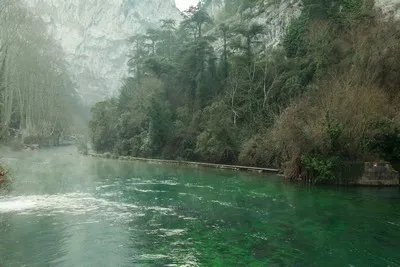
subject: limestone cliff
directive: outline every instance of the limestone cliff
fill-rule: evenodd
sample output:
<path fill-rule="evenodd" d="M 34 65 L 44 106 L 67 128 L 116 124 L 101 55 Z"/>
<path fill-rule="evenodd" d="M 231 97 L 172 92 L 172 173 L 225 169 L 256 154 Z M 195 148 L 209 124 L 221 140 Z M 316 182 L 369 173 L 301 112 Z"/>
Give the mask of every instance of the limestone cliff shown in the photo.
<path fill-rule="evenodd" d="M 130 50 L 128 40 L 130 36 L 145 31 L 146 28 L 157 25 L 161 19 L 170 18 L 180 21 L 183 16 L 176 7 L 174 0 L 82 0 L 24 0 L 31 11 L 42 18 L 47 23 L 49 33 L 60 43 L 67 56 L 66 60 L 73 79 L 76 83 L 79 93 L 85 102 L 91 104 L 108 96 L 115 94 L 120 85 L 122 78 L 127 75 L 127 62 Z M 265 26 L 265 32 L 261 38 L 263 43 L 259 48 L 263 50 L 278 46 L 286 30 L 292 19 L 300 14 L 302 7 L 302 0 L 288 0 L 276 1 L 264 0 L 257 8 L 239 9 L 228 16 L 222 16 L 228 0 L 207 0 L 206 5 L 207 12 L 213 17 L 216 26 L 222 22 L 229 25 L 240 24 L 242 17 L 253 17 L 249 24 L 257 23 Z M 376 6 L 387 13 L 393 13 L 400 5 L 400 0 L 376 0 Z M 216 31 L 218 27 L 213 27 L 210 31 Z"/>
<path fill-rule="evenodd" d="M 234 14 L 221 18 L 221 14 L 223 14 L 225 9 L 229 2 L 226 0 L 208 0 L 206 3 L 206 8 L 208 12 L 217 24 L 223 22 L 228 25 L 233 25 L 241 23 L 241 17 L 254 17 L 248 24 L 257 23 L 265 26 L 265 32 L 262 37 L 264 48 L 268 49 L 279 45 L 292 19 L 300 15 L 302 8 L 302 0 L 286 0 L 276 1 L 266 0 L 260 1 L 256 8 L 243 8 L 243 6 L 238 5 Z M 384 14 L 400 19 L 400 0 L 375 0 L 375 6 L 378 10 L 382 10 Z"/>
<path fill-rule="evenodd" d="M 397 19 L 399 19 L 400 17 L 400 0 L 375 0 L 375 4 L 377 8 L 379 8 L 387 15 L 395 17 Z"/>
<path fill-rule="evenodd" d="M 35 14 L 41 17 L 47 23 L 49 32 L 61 45 L 67 55 L 66 59 L 73 79 L 77 84 L 78 91 L 85 102 L 90 104 L 107 96 L 114 94 L 119 87 L 121 80 L 127 73 L 127 68 L 126 64 L 129 52 L 129 45 L 127 41 L 133 34 L 144 32 L 146 28 L 158 24 L 160 19 L 171 18 L 181 20 L 180 11 L 176 8 L 174 0 L 67 0 L 25 0 L 29 9 Z"/>
<path fill-rule="evenodd" d="M 255 7 L 250 8 L 246 8 L 242 6 L 237 7 L 233 14 L 223 15 L 227 4 L 227 0 L 209 0 L 206 5 L 206 8 L 209 14 L 213 17 L 215 24 L 224 23 L 231 26 L 236 25 L 247 26 L 243 23 L 250 25 L 256 23 L 264 26 L 264 33 L 261 37 L 263 50 L 272 48 L 278 45 L 281 41 L 284 34 L 292 19 L 300 15 L 302 7 L 302 1 L 298 0 L 291 0 L 273 1 L 265 0 Z M 248 20 L 249 16 L 253 19 Z"/>

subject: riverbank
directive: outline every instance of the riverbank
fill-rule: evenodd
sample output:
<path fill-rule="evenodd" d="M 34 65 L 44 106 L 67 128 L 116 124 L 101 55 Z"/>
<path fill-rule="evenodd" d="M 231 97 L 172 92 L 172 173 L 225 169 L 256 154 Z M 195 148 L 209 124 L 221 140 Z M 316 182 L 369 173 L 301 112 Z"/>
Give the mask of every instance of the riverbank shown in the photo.
<path fill-rule="evenodd" d="M 341 170 L 339 170 L 340 176 L 336 184 L 338 185 L 355 186 L 367 187 L 371 186 L 380 187 L 396 187 L 400 186 L 399 173 L 393 169 L 389 163 L 385 162 L 378 163 L 370 162 L 357 164 L 356 171 L 354 171 L 354 164 L 347 165 L 343 165 Z M 271 168 L 266 168 L 245 166 L 221 164 L 173 160 L 154 159 L 125 156 L 117 156 L 110 153 L 100 154 L 92 153 L 88 153 L 89 156 L 93 157 L 126 161 L 138 161 L 150 163 L 165 164 L 170 164 L 182 166 L 188 166 L 208 168 L 220 169 L 258 173 L 262 174 L 263 173 L 272 174 L 270 173 L 280 174 L 282 170 Z"/>
<path fill-rule="evenodd" d="M 108 153 L 104 154 L 89 153 L 88 155 L 92 157 L 120 160 L 127 161 L 140 161 L 149 163 L 170 164 L 178 165 L 182 166 L 184 165 L 189 166 L 209 168 L 219 169 L 223 169 L 239 171 L 244 171 L 258 173 L 280 173 L 280 169 L 268 168 L 253 167 L 245 166 L 232 165 L 220 164 L 208 163 L 196 162 L 184 161 L 174 160 L 152 159 L 135 157 L 123 156 L 118 156 L 112 155 Z"/>
<path fill-rule="evenodd" d="M 343 164 L 335 172 L 336 180 L 330 184 L 334 184 L 348 186 L 373 186 L 384 187 L 393 186 L 397 187 L 400 186 L 399 173 L 393 169 L 390 163 L 386 162 L 348 162 L 347 164 Z M 117 160 L 126 161 L 137 161 L 149 163 L 197 167 L 229 170 L 265 174 L 281 174 L 281 170 L 273 168 L 253 167 L 249 166 L 233 165 L 210 163 L 175 160 L 170 160 L 146 158 L 114 155 L 110 153 L 99 154 L 95 153 L 79 153 L 92 157 Z M 300 180 L 299 180 L 299 182 L 305 182 Z"/>

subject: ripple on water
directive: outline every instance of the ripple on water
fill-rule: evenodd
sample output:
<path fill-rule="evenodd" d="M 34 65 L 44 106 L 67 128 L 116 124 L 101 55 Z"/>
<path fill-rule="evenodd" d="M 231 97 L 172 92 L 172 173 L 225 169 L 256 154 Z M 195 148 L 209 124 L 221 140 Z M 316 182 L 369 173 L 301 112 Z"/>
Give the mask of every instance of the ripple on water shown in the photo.
<path fill-rule="evenodd" d="M 108 188 L 115 187 L 118 185 L 114 184 L 108 184 L 106 185 L 97 186 L 96 189 L 96 190 L 107 189 Z"/>
<path fill-rule="evenodd" d="M 132 179 L 134 180 L 131 179 L 127 180 L 130 184 L 137 185 L 166 185 L 175 186 L 180 185 L 179 183 L 173 180 L 148 180 Z"/>
<path fill-rule="evenodd" d="M 186 231 L 185 229 L 165 229 L 161 228 L 157 230 L 162 233 L 166 236 L 173 236 L 182 235 L 187 232 Z"/>
<path fill-rule="evenodd" d="M 179 192 L 178 195 L 182 196 L 186 196 L 198 199 L 199 201 L 203 200 L 203 197 L 193 194 L 189 193 Z"/>
<path fill-rule="evenodd" d="M 133 187 L 133 190 L 138 192 L 145 193 L 168 193 L 168 191 L 162 190 L 153 190 L 147 189 L 149 190 L 144 189 L 140 189 L 136 187 Z"/>
<path fill-rule="evenodd" d="M 222 206 L 229 207 L 234 207 L 231 203 L 215 200 L 211 200 L 212 203 L 214 203 L 218 204 Z"/>
<path fill-rule="evenodd" d="M 214 187 L 207 185 L 203 185 L 193 184 L 187 183 L 186 182 L 185 187 L 194 188 L 205 188 L 213 190 L 214 188 Z"/>
<path fill-rule="evenodd" d="M 139 256 L 139 259 L 142 260 L 156 260 L 168 258 L 168 256 L 167 255 L 159 254 L 143 254 Z"/>

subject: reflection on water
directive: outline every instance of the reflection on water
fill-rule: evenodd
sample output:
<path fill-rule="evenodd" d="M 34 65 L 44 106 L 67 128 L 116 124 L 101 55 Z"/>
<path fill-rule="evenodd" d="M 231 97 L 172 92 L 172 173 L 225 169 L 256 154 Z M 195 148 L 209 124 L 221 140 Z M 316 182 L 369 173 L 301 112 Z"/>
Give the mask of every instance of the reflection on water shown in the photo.
<path fill-rule="evenodd" d="M 281 183 L 277 177 L 267 177 L 233 172 L 139 163 L 111 161 L 80 156 L 71 147 L 34 152 L 20 153 L 8 152 L 4 160 L 11 166 L 16 181 L 10 194 L 0 196 L 0 266 L 231 266 L 398 266 L 400 261 L 398 240 L 400 236 L 400 195 L 398 189 L 347 189 L 302 187 Z"/>

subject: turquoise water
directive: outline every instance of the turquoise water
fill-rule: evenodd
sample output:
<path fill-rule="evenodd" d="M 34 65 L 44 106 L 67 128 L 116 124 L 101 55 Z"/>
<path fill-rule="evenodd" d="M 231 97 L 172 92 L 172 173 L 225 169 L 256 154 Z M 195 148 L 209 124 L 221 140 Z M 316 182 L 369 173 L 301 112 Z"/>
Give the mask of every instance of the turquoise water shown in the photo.
<path fill-rule="evenodd" d="M 62 148 L 36 152 L 16 153 L 3 153 L 3 159 L 12 169 L 16 181 L 9 193 L 0 195 L 0 266 L 10 267 L 15 266 L 400 266 L 400 193 L 399 189 L 310 187 L 285 184 L 277 177 L 208 169 L 184 168 L 154 164 L 123 162 L 90 158 L 78 155 L 73 148 Z"/>

